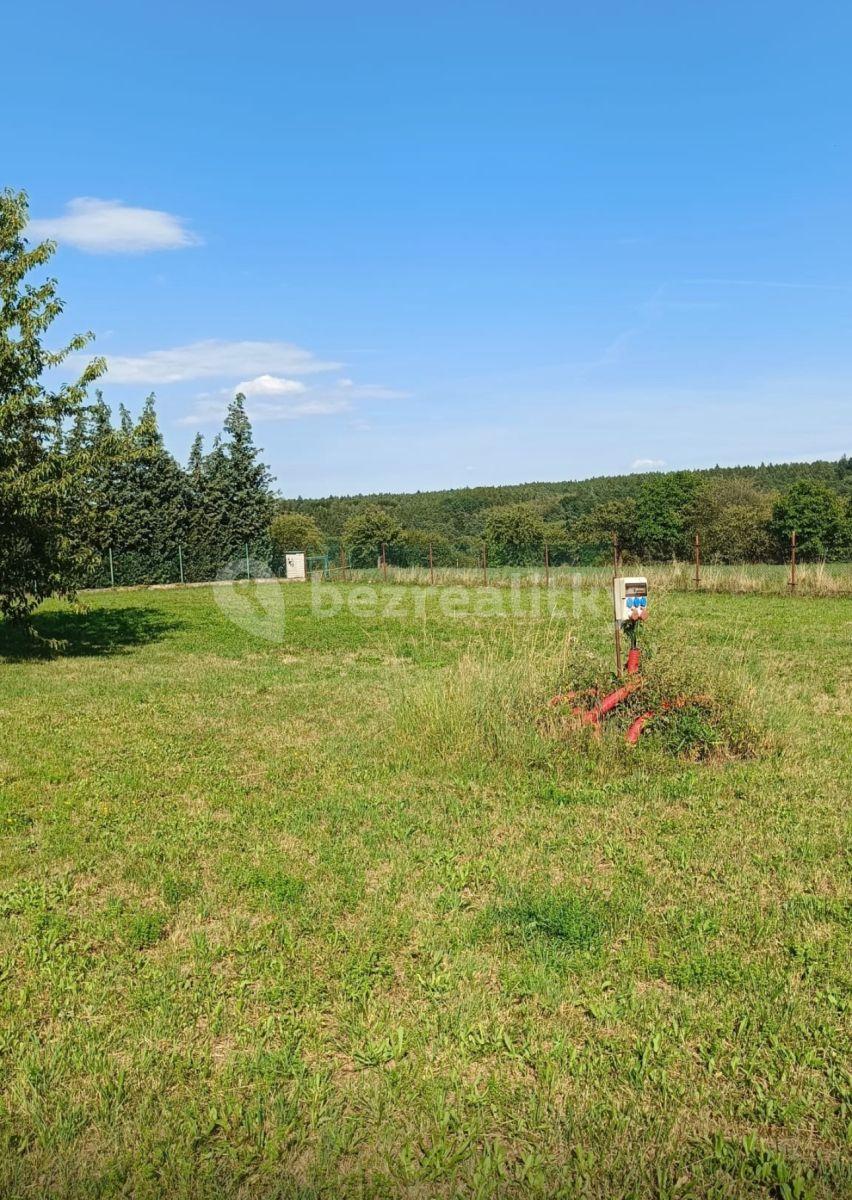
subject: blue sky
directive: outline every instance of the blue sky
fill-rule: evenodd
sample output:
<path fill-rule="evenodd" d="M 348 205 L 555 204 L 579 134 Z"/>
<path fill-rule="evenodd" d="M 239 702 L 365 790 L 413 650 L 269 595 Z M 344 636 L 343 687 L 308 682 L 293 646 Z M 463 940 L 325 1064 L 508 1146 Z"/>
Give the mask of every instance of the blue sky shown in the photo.
<path fill-rule="evenodd" d="M 581 477 L 633 469 L 835 457 L 852 449 L 852 74 L 849 70 L 852 10 L 847 3 L 394 4 L 151 2 L 141 5 L 34 2 L 4 11 L 4 77 L 13 116 L 2 133 L 2 183 L 29 191 L 35 234 L 52 233 L 61 245 L 53 265 L 67 303 L 64 331 L 91 328 L 110 363 L 105 396 L 136 411 L 154 389 L 168 446 L 183 458 L 197 428 L 212 438 L 229 392 L 245 384 L 257 438 L 285 496 Z"/>

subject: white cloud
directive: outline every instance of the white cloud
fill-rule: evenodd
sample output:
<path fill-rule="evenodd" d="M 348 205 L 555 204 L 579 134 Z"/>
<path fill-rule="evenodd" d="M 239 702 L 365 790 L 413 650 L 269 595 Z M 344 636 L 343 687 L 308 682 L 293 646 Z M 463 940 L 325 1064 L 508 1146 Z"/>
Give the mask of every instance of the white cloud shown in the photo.
<path fill-rule="evenodd" d="M 659 470 L 665 466 L 665 460 L 661 459 L 643 458 L 637 458 L 632 463 L 630 468 L 632 472 L 646 472 Z"/>
<path fill-rule="evenodd" d="M 247 399 L 246 412 L 253 422 L 283 421 L 296 420 L 308 417 L 331 415 L 348 410 L 351 406 L 347 399 L 329 396 L 322 393 L 299 400 L 289 401 L 276 401 L 264 399 Z M 227 399 L 205 397 L 197 400 L 192 411 L 179 419 L 178 424 L 185 426 L 196 426 L 202 424 L 221 423 L 227 411 Z"/>
<path fill-rule="evenodd" d="M 265 375 L 272 376 L 308 375 L 338 369 L 341 364 L 319 360 L 310 352 L 290 343 L 271 341 L 229 341 L 211 339 L 163 350 L 154 350 L 138 356 L 107 356 L 108 382 L 127 384 L 169 384 L 205 378 L 224 377 L 248 377 L 249 381 Z"/>
<path fill-rule="evenodd" d="M 91 254 L 136 253 L 178 249 L 200 244 L 201 239 L 189 229 L 181 218 L 167 212 L 127 205 L 117 200 L 106 200 L 89 197 L 80 197 L 68 201 L 64 215 L 31 220 L 27 231 L 34 238 L 51 238 Z"/>
<path fill-rule="evenodd" d="M 299 394 L 306 392 L 306 386 L 300 381 L 279 377 L 268 374 L 262 374 L 253 379 L 247 380 L 236 384 L 233 390 L 236 393 L 243 393 L 246 397 L 255 396 L 275 396 Z"/>

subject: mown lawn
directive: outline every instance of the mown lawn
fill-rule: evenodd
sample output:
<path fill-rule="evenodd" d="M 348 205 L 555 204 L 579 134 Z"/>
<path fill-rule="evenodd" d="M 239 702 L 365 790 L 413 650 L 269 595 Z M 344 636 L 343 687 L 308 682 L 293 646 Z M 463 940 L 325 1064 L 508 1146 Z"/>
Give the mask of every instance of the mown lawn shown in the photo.
<path fill-rule="evenodd" d="M 673 594 L 657 596 L 648 641 L 681 650 L 698 678 L 711 658 L 729 663 L 763 728 L 756 757 L 692 762 L 670 757 L 651 736 L 630 754 L 613 738 L 561 741 L 537 719 L 567 644 L 610 661 L 605 604 L 563 620 L 443 614 L 435 597 L 388 586 L 395 615 L 381 615 L 365 599 L 329 618 L 313 611 L 309 585 L 288 585 L 284 625 L 267 586 L 255 589 L 259 618 L 280 640 L 266 640 L 228 619 L 207 589 L 90 594 L 85 613 L 51 605 L 36 619 L 41 636 L 66 639 L 62 651 L 41 654 L 0 627 L 0 985 L 0 1196 L 262 1197 L 367 1196 L 831 1197 L 851 1193 L 849 831 L 852 600 Z M 518 658 L 527 656 L 529 705 L 519 704 Z"/>

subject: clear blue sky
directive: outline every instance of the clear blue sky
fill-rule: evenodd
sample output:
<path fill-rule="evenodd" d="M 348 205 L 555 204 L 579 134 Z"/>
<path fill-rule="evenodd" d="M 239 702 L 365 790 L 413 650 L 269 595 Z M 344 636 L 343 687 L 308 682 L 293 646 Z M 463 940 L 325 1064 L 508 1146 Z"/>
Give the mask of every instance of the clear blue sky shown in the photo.
<path fill-rule="evenodd" d="M 64 330 L 91 328 L 112 366 L 104 394 L 137 412 L 147 391 L 156 390 L 166 443 L 183 458 L 196 428 L 213 437 L 227 393 L 246 383 L 258 441 L 286 495 L 560 479 L 623 471 L 644 462 L 673 467 L 831 457 L 852 450 L 852 10 L 848 3 L 435 3 L 424 5 L 361 3 L 51 3 L 35 0 L 5 8 L 3 183 L 28 190 L 36 232 L 53 231 L 62 243 L 54 263 L 67 304 Z"/>

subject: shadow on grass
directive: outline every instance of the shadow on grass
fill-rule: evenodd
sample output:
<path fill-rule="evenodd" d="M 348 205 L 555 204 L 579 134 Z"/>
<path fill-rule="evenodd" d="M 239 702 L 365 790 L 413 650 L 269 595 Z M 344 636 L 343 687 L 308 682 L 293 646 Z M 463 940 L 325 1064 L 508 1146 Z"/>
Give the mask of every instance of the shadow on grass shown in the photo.
<path fill-rule="evenodd" d="M 65 657 L 100 656 L 114 655 L 160 639 L 183 623 L 151 609 L 137 606 L 118 609 L 71 610 L 36 613 L 31 619 L 29 629 L 0 620 L 0 661 L 13 662 L 47 660 Z"/>

